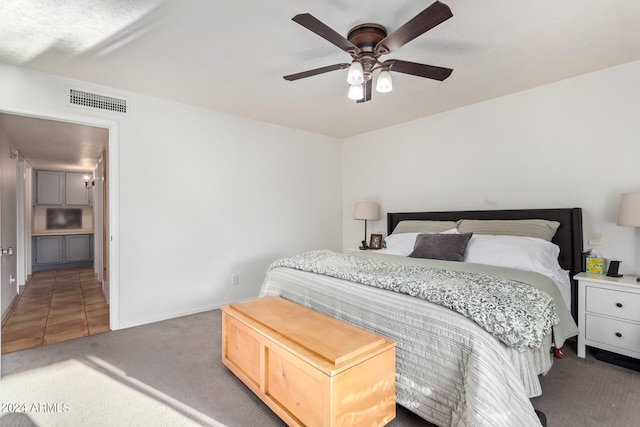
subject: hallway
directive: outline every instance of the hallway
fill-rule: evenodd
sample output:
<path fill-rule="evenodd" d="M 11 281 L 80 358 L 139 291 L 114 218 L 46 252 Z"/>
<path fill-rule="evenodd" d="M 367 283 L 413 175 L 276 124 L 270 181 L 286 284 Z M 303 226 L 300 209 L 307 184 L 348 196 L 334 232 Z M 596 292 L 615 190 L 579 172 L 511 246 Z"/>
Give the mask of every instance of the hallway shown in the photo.
<path fill-rule="evenodd" d="M 92 268 L 81 268 L 38 272 L 34 273 L 8 315 L 2 325 L 2 354 L 101 333 L 109 330 L 109 308 L 102 293 L 101 287 Z"/>

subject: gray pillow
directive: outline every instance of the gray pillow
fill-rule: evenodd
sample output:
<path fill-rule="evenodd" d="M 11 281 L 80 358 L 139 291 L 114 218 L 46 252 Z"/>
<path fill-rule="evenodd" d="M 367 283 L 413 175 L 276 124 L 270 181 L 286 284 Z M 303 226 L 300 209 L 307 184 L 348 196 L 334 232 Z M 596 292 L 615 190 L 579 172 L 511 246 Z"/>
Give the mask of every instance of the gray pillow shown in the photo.
<path fill-rule="evenodd" d="M 465 234 L 421 234 L 417 236 L 413 252 L 408 256 L 415 258 L 423 258 L 454 261 L 463 261 L 467 245 L 473 233 Z"/>
<path fill-rule="evenodd" d="M 509 235 L 531 237 L 543 239 L 547 241 L 551 241 L 560 225 L 561 222 L 537 219 L 513 220 L 469 220 L 465 219 L 460 222 L 457 229 L 461 233 L 467 233 L 472 232 L 478 234 L 501 235 Z"/>
<path fill-rule="evenodd" d="M 422 220 L 403 220 L 398 223 L 393 231 L 393 234 L 402 233 L 438 233 L 457 228 L 457 222 L 453 221 Z"/>

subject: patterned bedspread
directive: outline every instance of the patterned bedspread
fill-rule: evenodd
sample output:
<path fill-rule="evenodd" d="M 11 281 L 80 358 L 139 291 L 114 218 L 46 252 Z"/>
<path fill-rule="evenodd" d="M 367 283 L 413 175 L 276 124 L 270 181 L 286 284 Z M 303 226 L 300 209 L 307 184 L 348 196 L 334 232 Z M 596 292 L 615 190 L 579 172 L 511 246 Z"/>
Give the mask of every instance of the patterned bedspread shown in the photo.
<path fill-rule="evenodd" d="M 319 250 L 277 260 L 268 269 L 286 267 L 328 276 L 410 295 L 451 309 L 473 320 L 484 329 L 507 345 L 520 349 L 529 348 L 540 348 L 543 338 L 551 332 L 552 326 L 559 323 L 553 300 L 548 294 L 519 281 L 484 274 L 418 265 L 404 265 L 377 258 L 348 255 L 325 250 Z"/>
<path fill-rule="evenodd" d="M 551 334 L 545 335 L 540 349 L 517 349 L 503 343 L 488 333 L 474 321 L 450 309 L 404 293 L 394 292 L 346 280 L 286 267 L 269 269 L 260 296 L 277 295 L 384 336 L 397 342 L 397 402 L 437 426 L 537 426 L 541 425 L 528 398 L 541 394 L 538 376 L 547 372 L 552 367 L 548 349 L 551 344 Z M 354 256 L 387 259 L 406 265 L 424 265 L 494 275 L 496 269 L 484 266 L 428 260 L 419 260 L 365 253 Z M 556 344 L 561 345 L 565 338 L 577 334 L 577 327 L 563 303 L 556 306 L 561 323 L 554 326 Z M 559 302 L 561 297 L 551 280 L 541 276 L 537 285 Z M 538 275 L 506 269 L 502 269 L 505 277 L 519 281 Z"/>

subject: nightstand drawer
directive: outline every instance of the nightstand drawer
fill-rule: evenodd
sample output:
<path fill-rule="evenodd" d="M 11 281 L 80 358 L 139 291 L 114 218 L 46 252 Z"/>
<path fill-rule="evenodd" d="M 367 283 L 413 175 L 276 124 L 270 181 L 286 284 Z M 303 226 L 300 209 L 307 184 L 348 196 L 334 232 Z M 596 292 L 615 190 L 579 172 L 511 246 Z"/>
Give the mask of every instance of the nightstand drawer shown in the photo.
<path fill-rule="evenodd" d="M 604 289 L 588 286 L 586 288 L 586 311 L 592 313 L 596 313 L 623 319 L 635 321 L 640 321 L 640 294 L 636 294 L 628 292 Z"/>
<path fill-rule="evenodd" d="M 631 350 L 636 352 L 640 352 L 640 325 L 625 322 L 587 314 L 586 317 L 586 339 L 621 348 Z"/>

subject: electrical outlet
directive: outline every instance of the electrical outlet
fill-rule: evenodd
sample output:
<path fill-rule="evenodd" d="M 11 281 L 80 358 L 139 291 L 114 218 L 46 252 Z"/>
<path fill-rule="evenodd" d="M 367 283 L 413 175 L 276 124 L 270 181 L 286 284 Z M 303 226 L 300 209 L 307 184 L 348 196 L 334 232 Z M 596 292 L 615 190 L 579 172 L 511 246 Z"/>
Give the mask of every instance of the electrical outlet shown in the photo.
<path fill-rule="evenodd" d="M 231 284 L 234 285 L 238 285 L 239 283 L 239 274 L 235 273 L 233 273 L 231 279 Z"/>
<path fill-rule="evenodd" d="M 603 234 L 599 233 L 591 233 L 588 240 L 588 244 L 592 246 L 602 245 L 603 243 L 604 237 L 603 239 Z"/>

